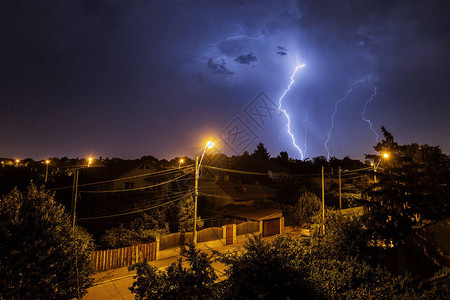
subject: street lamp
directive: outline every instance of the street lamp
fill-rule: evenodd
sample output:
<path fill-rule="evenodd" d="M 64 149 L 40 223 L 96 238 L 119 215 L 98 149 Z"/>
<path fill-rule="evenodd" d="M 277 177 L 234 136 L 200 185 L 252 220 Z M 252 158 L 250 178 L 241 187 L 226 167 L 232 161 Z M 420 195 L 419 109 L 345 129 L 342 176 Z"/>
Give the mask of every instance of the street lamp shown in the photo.
<path fill-rule="evenodd" d="M 379 160 L 377 164 L 372 163 L 371 166 L 372 164 L 374 168 L 374 172 L 376 173 L 379 165 L 380 165 L 380 163 L 383 157 L 384 158 L 386 159 L 389 158 L 389 155 L 386 151 Z M 375 173 L 374 178 L 375 184 L 377 181 L 376 174 Z"/>
<path fill-rule="evenodd" d="M 199 171 L 203 158 L 207 148 L 211 149 L 212 148 L 214 147 L 214 142 L 209 140 L 206 144 L 201 157 L 200 161 L 199 163 L 198 154 L 196 157 L 195 178 L 195 183 L 194 196 L 195 194 L 194 203 L 194 218 L 193 237 L 193 243 L 197 245 L 197 209 L 198 191 Z"/>
<path fill-rule="evenodd" d="M 48 175 L 48 169 L 50 161 L 51 160 L 47 160 L 45 161 L 46 167 L 45 179 L 44 183 L 48 182 L 47 181 Z"/>
<path fill-rule="evenodd" d="M 184 161 L 184 159 L 180 159 L 179 162 L 179 168 L 178 166 L 179 170 L 181 165 Z"/>
<path fill-rule="evenodd" d="M 94 158 L 90 157 L 88 159 L 88 167 L 90 167 L 92 163 L 93 159 Z"/>
<path fill-rule="evenodd" d="M 16 163 L 17 168 L 19 165 L 20 160 L 18 159 L 16 159 L 15 161 Z"/>

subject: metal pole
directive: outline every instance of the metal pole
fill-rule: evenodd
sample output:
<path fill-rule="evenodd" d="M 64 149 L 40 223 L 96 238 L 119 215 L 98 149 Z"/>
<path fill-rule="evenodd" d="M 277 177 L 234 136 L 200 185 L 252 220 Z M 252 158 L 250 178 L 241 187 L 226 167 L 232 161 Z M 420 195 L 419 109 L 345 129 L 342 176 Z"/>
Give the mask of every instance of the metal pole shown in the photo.
<path fill-rule="evenodd" d="M 49 163 L 46 162 L 46 167 L 45 182 L 44 183 L 48 182 L 47 181 L 48 175 L 48 167 Z"/>
<path fill-rule="evenodd" d="M 342 193 L 341 188 L 342 184 L 341 177 L 341 169 L 339 166 L 339 206 L 341 211 L 342 209 Z"/>
<path fill-rule="evenodd" d="M 324 224 L 325 218 L 325 194 L 324 189 L 325 191 L 324 182 L 324 167 L 322 167 L 322 215 L 323 231 L 324 235 L 325 233 L 325 222 Z"/>
<path fill-rule="evenodd" d="M 193 243 L 196 244 L 197 244 L 197 210 L 198 190 L 199 170 L 199 163 L 198 154 L 196 157 L 195 177 L 194 199 L 194 215 L 193 234 Z"/>
<path fill-rule="evenodd" d="M 74 230 L 75 222 L 77 196 L 78 182 L 79 169 L 75 170 L 74 177 L 72 194 L 71 213 L 71 220 L 72 230 Z"/>

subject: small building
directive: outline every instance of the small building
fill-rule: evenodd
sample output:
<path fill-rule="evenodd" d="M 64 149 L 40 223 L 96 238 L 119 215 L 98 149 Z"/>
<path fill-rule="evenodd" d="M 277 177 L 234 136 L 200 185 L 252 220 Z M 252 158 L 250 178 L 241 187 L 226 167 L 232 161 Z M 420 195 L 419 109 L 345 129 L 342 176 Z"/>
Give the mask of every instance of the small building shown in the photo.
<path fill-rule="evenodd" d="M 282 215 L 282 211 L 277 209 L 264 208 L 260 208 L 244 205 L 233 204 L 229 204 L 220 208 L 219 213 L 223 216 L 241 220 L 246 221 L 259 221 L 262 225 L 262 236 L 264 237 L 276 235 L 284 232 L 284 218 Z"/>

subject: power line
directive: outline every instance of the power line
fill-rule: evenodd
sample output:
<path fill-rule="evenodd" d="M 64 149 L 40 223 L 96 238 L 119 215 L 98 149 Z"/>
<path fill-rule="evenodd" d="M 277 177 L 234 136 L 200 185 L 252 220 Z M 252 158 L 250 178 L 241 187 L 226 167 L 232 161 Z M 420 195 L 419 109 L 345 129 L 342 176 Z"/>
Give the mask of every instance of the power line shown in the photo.
<path fill-rule="evenodd" d="M 177 180 L 190 174 L 191 173 L 186 173 L 184 174 L 164 182 L 162 182 L 152 185 L 141 187 L 129 189 L 108 190 L 97 191 L 95 190 L 81 190 L 78 192 L 89 193 L 109 193 L 124 192 L 128 192 L 132 191 L 141 190 L 147 189 L 163 185 Z"/>
<path fill-rule="evenodd" d="M 189 195 L 185 195 L 171 201 L 165 202 L 165 203 L 146 208 L 128 212 L 119 213 L 111 215 L 101 216 L 95 217 L 79 218 L 78 221 L 92 220 L 108 218 L 121 216 L 128 215 L 136 213 L 138 213 L 156 208 L 178 201 L 182 200 L 188 196 Z"/>
<path fill-rule="evenodd" d="M 106 183 L 131 179 L 142 177 L 158 175 L 166 175 L 171 173 L 175 173 L 189 168 L 192 169 L 192 165 L 188 165 L 179 169 L 173 169 L 154 172 L 138 175 L 127 177 L 108 180 L 90 183 L 88 183 L 77 185 L 80 187 L 95 185 Z M 47 190 L 58 190 L 72 188 L 72 186 L 65 186 L 67 187 L 63 187 L 51 188 Z"/>

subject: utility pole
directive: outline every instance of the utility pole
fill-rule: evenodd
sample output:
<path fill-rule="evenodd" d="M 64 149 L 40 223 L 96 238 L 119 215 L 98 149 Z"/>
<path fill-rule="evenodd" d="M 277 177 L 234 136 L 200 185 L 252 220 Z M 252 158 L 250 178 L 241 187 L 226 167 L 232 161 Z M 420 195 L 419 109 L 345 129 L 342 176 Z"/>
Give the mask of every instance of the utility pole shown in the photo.
<path fill-rule="evenodd" d="M 325 233 L 325 201 L 325 197 L 324 176 L 324 168 L 322 165 L 322 216 L 323 230 L 324 235 Z"/>
<path fill-rule="evenodd" d="M 341 177 L 341 167 L 339 167 L 339 206 L 341 211 L 342 209 L 342 193 L 341 188 L 342 184 Z"/>
<path fill-rule="evenodd" d="M 193 244 L 196 245 L 197 243 L 197 210 L 198 190 L 199 170 L 199 163 L 198 154 L 196 157 L 195 176 L 194 198 L 194 215 L 193 234 Z"/>
<path fill-rule="evenodd" d="M 74 230 L 75 222 L 77 196 L 78 182 L 79 169 L 76 169 L 74 175 L 73 185 L 72 194 L 71 213 L 71 220 L 72 230 Z"/>
<path fill-rule="evenodd" d="M 47 183 L 48 173 L 48 169 L 50 161 L 48 160 L 45 161 L 46 164 L 46 168 L 45 179 L 44 183 L 46 184 Z"/>

